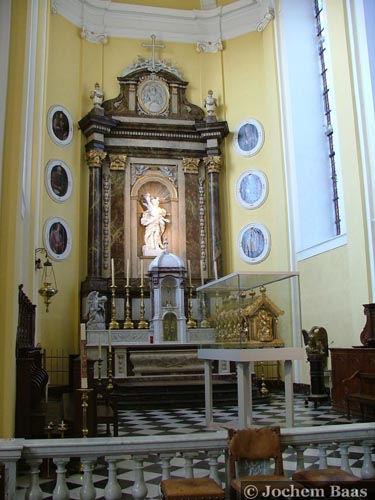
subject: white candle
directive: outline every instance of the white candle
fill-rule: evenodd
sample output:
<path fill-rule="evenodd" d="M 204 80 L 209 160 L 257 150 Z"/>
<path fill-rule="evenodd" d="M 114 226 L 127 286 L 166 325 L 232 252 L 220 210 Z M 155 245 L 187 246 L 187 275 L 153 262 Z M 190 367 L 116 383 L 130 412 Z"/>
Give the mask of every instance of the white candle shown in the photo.
<path fill-rule="evenodd" d="M 112 286 L 115 286 L 115 279 L 114 264 L 114 260 L 112 257 L 111 262 L 111 270 L 112 282 Z"/>
<path fill-rule="evenodd" d="M 142 259 L 141 260 L 141 287 L 143 287 L 144 283 L 144 263 Z"/>
<path fill-rule="evenodd" d="M 127 264 L 126 279 L 126 286 L 129 286 L 129 280 L 130 264 L 129 259 L 127 259 Z"/>
<path fill-rule="evenodd" d="M 201 281 L 201 285 L 204 285 L 204 277 L 203 266 L 203 262 L 204 261 L 200 260 L 200 267 Z"/>
<path fill-rule="evenodd" d="M 111 334 L 111 330 L 109 328 L 108 333 L 108 348 L 109 352 L 112 352 Z"/>
<path fill-rule="evenodd" d="M 87 362 L 86 339 L 86 327 L 84 323 L 80 323 L 80 358 L 81 380 L 81 388 L 83 389 L 87 389 L 88 387 L 87 376 Z"/>
<path fill-rule="evenodd" d="M 189 286 L 192 287 L 191 276 L 191 263 L 189 259 L 188 261 L 188 274 L 189 282 Z"/>
<path fill-rule="evenodd" d="M 214 264 L 214 275 L 216 281 L 218 278 L 217 263 L 215 259 Z"/>

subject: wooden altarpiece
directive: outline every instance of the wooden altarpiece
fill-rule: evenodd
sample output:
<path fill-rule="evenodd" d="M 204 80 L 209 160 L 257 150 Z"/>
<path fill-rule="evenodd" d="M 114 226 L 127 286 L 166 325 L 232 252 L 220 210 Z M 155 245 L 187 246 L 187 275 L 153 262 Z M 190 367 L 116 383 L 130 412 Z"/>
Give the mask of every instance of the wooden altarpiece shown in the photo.
<path fill-rule="evenodd" d="M 168 220 L 163 236 L 168 242 L 169 251 L 190 262 L 193 285 L 200 285 L 202 267 L 205 278 L 213 278 L 215 263 L 220 276 L 222 265 L 219 174 L 223 166 L 220 144 L 228 133 L 228 122 L 205 118 L 203 109 L 189 102 L 186 95 L 188 85 L 176 68 L 164 62 L 139 58 L 118 77 L 120 91 L 118 96 L 103 102 L 97 101 L 91 111 L 79 121 L 79 126 L 86 138 L 86 163 L 89 173 L 87 276 L 81 287 L 82 300 L 92 289 L 108 295 L 110 282 L 111 261 L 113 257 L 117 284 L 116 296 L 120 296 L 124 289 L 128 260 L 131 290 L 136 294 L 140 283 L 141 259 L 145 273 L 154 256 L 143 254 L 145 228 L 141 223 L 143 208 L 142 199 L 149 194 L 160 199 Z"/>

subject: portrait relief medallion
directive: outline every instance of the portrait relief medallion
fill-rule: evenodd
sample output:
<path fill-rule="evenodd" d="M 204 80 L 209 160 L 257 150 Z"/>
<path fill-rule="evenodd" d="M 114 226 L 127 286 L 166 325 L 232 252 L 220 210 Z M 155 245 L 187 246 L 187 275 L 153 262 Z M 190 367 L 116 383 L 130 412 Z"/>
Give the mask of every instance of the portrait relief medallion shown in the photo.
<path fill-rule="evenodd" d="M 266 259 L 270 251 L 271 240 L 269 230 L 262 224 L 253 222 L 242 228 L 239 235 L 238 242 L 238 246 L 240 257 L 245 261 L 251 264 L 258 263 Z"/>
<path fill-rule="evenodd" d="M 143 81 L 138 85 L 137 94 L 139 106 L 144 113 L 151 115 L 160 115 L 168 113 L 169 103 L 169 89 L 165 82 L 161 80 L 151 78 Z"/>

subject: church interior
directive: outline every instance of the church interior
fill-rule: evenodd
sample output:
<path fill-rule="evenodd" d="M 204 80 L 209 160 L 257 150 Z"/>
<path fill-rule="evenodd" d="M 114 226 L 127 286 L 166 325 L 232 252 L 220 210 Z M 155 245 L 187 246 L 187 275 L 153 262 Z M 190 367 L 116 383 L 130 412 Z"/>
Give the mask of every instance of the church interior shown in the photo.
<path fill-rule="evenodd" d="M 293 390 L 316 409 L 321 403 L 346 416 L 349 405 L 343 380 L 358 372 L 375 373 L 375 263 L 374 259 L 375 119 L 375 4 L 368 0 L 9 0 L 0 3 L 0 258 L 0 323 L 0 438 L 42 438 L 46 432 L 45 415 L 36 415 L 34 397 L 44 403 L 55 396 L 70 416 L 72 437 L 91 437 L 93 396 L 89 392 L 95 384 L 105 388 L 100 400 L 117 387 L 136 384 L 138 393 L 148 384 L 203 384 L 206 391 L 206 419 L 213 415 L 208 394 L 213 381 L 238 382 L 238 420 L 246 425 L 251 397 L 268 397 L 275 387 L 284 387 L 286 402 L 293 406 Z M 363 405 L 354 400 L 350 411 L 359 419 Z M 293 410 L 287 410 L 286 423 L 293 427 Z M 74 397 L 65 399 L 66 386 Z"/>

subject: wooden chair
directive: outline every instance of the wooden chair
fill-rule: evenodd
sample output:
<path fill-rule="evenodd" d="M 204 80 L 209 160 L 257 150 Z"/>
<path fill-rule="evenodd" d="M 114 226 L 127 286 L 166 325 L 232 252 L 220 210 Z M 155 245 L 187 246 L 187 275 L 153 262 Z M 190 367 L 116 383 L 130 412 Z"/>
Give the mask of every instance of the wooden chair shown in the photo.
<path fill-rule="evenodd" d="M 118 397 L 99 384 L 94 384 L 95 416 L 94 415 L 95 423 L 94 421 L 95 434 L 97 435 L 98 424 L 106 424 L 106 435 L 111 437 L 110 425 L 113 425 L 113 436 L 118 437 Z"/>
<path fill-rule="evenodd" d="M 362 479 L 344 470 L 336 468 L 327 468 L 325 469 L 315 469 L 303 470 L 293 473 L 292 478 L 306 488 L 312 489 L 321 488 L 329 496 L 332 486 L 349 487 L 361 483 Z"/>
<path fill-rule="evenodd" d="M 266 492 L 266 486 L 282 488 L 293 485 L 296 489 L 301 489 L 300 485 L 288 479 L 284 474 L 279 425 L 274 427 L 252 428 L 247 428 L 238 430 L 228 429 L 229 490 L 230 500 L 244 498 L 243 492 L 247 485 L 254 485 L 258 491 L 255 497 L 252 492 L 252 498 L 263 498 L 262 494 Z"/>
<path fill-rule="evenodd" d="M 182 478 L 162 480 L 161 483 L 161 488 L 162 498 L 165 500 L 225 500 L 225 492 L 213 479 L 205 477 L 206 478 Z"/>

